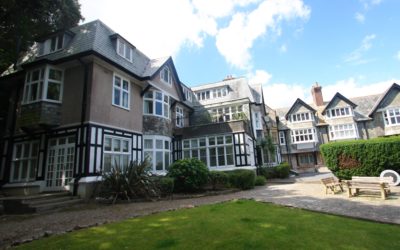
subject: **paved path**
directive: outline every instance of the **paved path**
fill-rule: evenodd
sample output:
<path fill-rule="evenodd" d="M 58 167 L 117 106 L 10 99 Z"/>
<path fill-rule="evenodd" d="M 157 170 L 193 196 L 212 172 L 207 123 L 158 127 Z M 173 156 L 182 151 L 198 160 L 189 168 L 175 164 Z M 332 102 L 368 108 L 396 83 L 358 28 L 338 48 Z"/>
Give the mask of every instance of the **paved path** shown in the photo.
<path fill-rule="evenodd" d="M 355 197 L 349 199 L 345 193 L 333 195 L 325 195 L 322 185 L 315 182 L 316 175 L 303 177 L 297 182 L 290 184 L 271 183 L 265 186 L 252 190 L 222 195 L 180 200 L 171 200 L 155 202 L 145 202 L 114 205 L 110 206 L 91 204 L 86 204 L 66 211 L 44 214 L 17 216 L 0 216 L 0 249 L 19 241 L 26 241 L 46 235 L 63 233 L 84 227 L 92 226 L 163 211 L 214 203 L 243 198 L 252 198 L 257 200 L 329 213 L 385 222 L 390 223 L 400 224 L 400 187 L 392 188 L 393 193 L 388 200 L 383 201 L 378 196 L 370 197 Z"/>

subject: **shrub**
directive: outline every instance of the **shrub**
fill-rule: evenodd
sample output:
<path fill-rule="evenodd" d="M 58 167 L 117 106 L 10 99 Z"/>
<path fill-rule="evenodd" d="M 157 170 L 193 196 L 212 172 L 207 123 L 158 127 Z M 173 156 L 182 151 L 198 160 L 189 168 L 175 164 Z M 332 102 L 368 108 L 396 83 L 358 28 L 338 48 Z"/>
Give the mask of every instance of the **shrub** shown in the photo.
<path fill-rule="evenodd" d="M 136 163 L 131 162 L 129 165 L 122 168 L 118 165 L 114 167 L 108 172 L 103 174 L 103 181 L 101 187 L 100 196 L 107 198 L 112 198 L 114 204 L 117 199 L 127 199 L 143 197 L 147 198 L 159 196 L 159 191 L 151 175 L 149 163 L 146 160 L 140 163 L 134 162 Z"/>
<path fill-rule="evenodd" d="M 213 190 L 215 190 L 219 187 L 224 187 L 228 186 L 229 182 L 228 174 L 224 172 L 218 171 L 210 171 L 209 174 L 209 181 L 211 185 Z"/>
<path fill-rule="evenodd" d="M 235 170 L 231 171 L 228 173 L 229 177 L 229 182 L 233 187 L 243 189 L 243 190 L 250 189 L 254 188 L 255 182 L 255 172 L 251 170 L 248 170 L 242 169 L 240 170 Z"/>
<path fill-rule="evenodd" d="M 395 136 L 393 137 L 377 138 L 366 140 L 356 140 L 341 142 L 334 142 L 322 145 L 320 148 L 322 156 L 327 167 L 340 179 L 351 179 L 352 176 L 378 176 L 383 170 L 387 169 L 400 170 L 400 136 Z"/>
<path fill-rule="evenodd" d="M 279 178 L 288 178 L 289 176 L 290 171 L 290 167 L 288 163 L 286 162 L 282 162 L 281 164 L 275 167 L 276 177 Z"/>
<path fill-rule="evenodd" d="M 209 171 L 205 164 L 201 161 L 192 157 L 191 159 L 185 159 L 179 160 L 171 164 L 169 171 L 168 176 L 174 178 L 174 186 L 176 191 L 180 191 L 191 192 L 201 190 L 208 180 L 208 175 Z"/>
<path fill-rule="evenodd" d="M 162 177 L 157 180 L 158 187 L 160 191 L 161 196 L 171 196 L 174 190 L 174 179 L 169 177 Z"/>
<path fill-rule="evenodd" d="M 266 178 L 263 176 L 256 176 L 255 182 L 255 186 L 262 186 L 266 184 Z"/>
<path fill-rule="evenodd" d="M 259 170 L 259 175 L 263 176 L 267 179 L 270 179 L 277 178 L 276 168 L 274 167 L 261 167 Z"/>

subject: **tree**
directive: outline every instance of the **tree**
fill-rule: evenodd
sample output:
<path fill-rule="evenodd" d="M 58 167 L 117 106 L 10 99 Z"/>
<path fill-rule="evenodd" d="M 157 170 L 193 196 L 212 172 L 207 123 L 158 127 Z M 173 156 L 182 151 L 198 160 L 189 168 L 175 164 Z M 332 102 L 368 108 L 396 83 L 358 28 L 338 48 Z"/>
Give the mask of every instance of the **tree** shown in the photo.
<path fill-rule="evenodd" d="M 31 46 L 36 38 L 40 37 L 60 29 L 67 29 L 78 24 L 83 18 L 80 11 L 80 5 L 77 0 L 2 0 L 0 7 L 0 74 L 12 64 L 16 62 L 19 56 Z"/>

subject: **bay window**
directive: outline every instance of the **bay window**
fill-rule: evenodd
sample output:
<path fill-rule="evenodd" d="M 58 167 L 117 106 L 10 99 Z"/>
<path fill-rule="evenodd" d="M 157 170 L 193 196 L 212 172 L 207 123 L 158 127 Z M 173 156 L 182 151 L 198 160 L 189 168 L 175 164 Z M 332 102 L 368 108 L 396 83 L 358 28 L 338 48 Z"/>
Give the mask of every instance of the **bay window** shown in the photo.
<path fill-rule="evenodd" d="M 104 152 L 103 167 L 103 172 L 109 172 L 113 168 L 118 167 L 122 169 L 128 166 L 130 162 L 130 158 L 131 154 L 129 149 L 131 148 L 131 140 L 127 138 L 105 135 L 104 139 L 103 154 Z"/>
<path fill-rule="evenodd" d="M 169 169 L 170 162 L 171 148 L 171 140 L 169 137 L 161 136 L 144 136 L 144 156 L 149 162 L 151 167 L 154 172 L 165 171 Z"/>
<path fill-rule="evenodd" d="M 345 139 L 352 138 L 358 138 L 358 134 L 356 130 L 357 128 L 356 124 L 350 123 L 348 124 L 343 124 L 333 125 L 329 126 L 329 135 L 331 140 Z"/>
<path fill-rule="evenodd" d="M 149 115 L 153 115 L 162 117 L 169 118 L 170 112 L 169 113 L 170 101 L 171 103 L 170 97 L 162 92 L 153 90 L 148 90 L 144 96 L 144 114 Z"/>
<path fill-rule="evenodd" d="M 316 136 L 316 130 L 313 128 L 308 128 L 306 129 L 299 129 L 291 130 L 291 134 L 292 142 L 296 144 L 297 143 L 302 143 L 315 142 L 317 141 Z"/>
<path fill-rule="evenodd" d="M 40 101 L 61 102 L 62 98 L 63 76 L 63 71 L 49 66 L 46 66 L 41 68 L 35 69 L 27 72 L 25 79 L 24 91 L 22 101 L 23 104 L 27 104 Z"/>

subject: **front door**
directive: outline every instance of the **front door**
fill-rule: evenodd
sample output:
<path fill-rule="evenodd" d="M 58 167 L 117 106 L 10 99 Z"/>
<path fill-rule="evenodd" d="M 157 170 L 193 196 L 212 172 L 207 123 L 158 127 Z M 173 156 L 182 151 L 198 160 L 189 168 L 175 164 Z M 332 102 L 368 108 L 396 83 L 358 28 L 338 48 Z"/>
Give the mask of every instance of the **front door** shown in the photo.
<path fill-rule="evenodd" d="M 70 190 L 68 185 L 71 180 L 73 176 L 73 171 L 75 151 L 75 136 L 70 136 L 68 137 L 54 138 L 49 140 L 48 154 L 47 158 L 46 179 L 46 190 L 53 191 Z"/>

